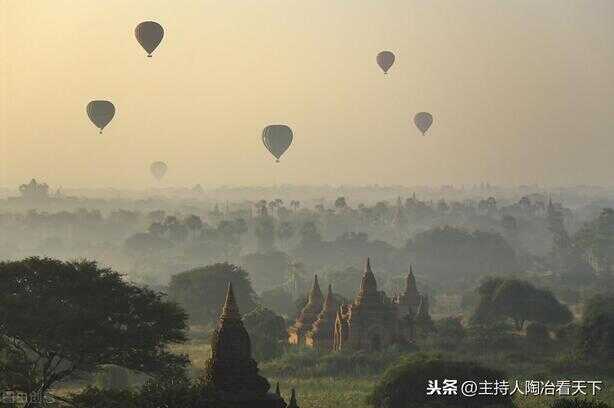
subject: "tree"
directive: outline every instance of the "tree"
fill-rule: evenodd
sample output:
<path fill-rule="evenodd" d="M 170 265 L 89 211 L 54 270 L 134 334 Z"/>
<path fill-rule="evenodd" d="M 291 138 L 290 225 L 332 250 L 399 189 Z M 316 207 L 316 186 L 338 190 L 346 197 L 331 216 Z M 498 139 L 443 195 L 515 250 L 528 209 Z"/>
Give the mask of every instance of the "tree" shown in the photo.
<path fill-rule="evenodd" d="M 478 290 L 481 296 L 473 321 L 477 322 L 496 319 L 501 317 L 512 319 L 517 330 L 523 330 L 526 321 L 539 322 L 545 324 L 564 324 L 572 321 L 572 315 L 568 308 L 559 302 L 549 290 L 537 288 L 528 282 L 516 279 L 491 279 L 484 282 Z"/>
<path fill-rule="evenodd" d="M 537 288 L 528 282 L 514 279 L 507 279 L 496 290 L 493 297 L 493 304 L 498 313 L 513 319 L 517 329 L 523 329 L 525 321 L 529 321 L 538 322 L 546 324 L 564 324 L 570 322 L 573 316 L 567 307 L 559 302 L 549 290 Z"/>
<path fill-rule="evenodd" d="M 502 225 L 505 230 L 509 233 L 511 233 L 517 230 L 518 226 L 518 224 L 516 218 L 510 215 L 504 215 L 502 219 Z"/>
<path fill-rule="evenodd" d="M 148 228 L 148 233 L 158 238 L 162 238 L 166 231 L 166 230 L 165 226 L 160 222 L 153 222 Z"/>
<path fill-rule="evenodd" d="M 575 237 L 576 245 L 593 259 L 596 267 L 600 273 L 606 276 L 610 275 L 612 271 L 612 265 L 614 262 L 614 210 L 610 208 L 606 208 L 601 213 L 597 219 L 583 226 L 578 232 Z"/>
<path fill-rule="evenodd" d="M 297 211 L 300 206 L 300 201 L 294 200 L 293 199 L 290 203 L 291 208 L 295 211 Z"/>
<path fill-rule="evenodd" d="M 275 236 L 275 228 L 272 217 L 260 217 L 256 225 L 255 232 L 257 243 L 258 252 L 262 253 L 266 253 L 272 251 L 274 246 Z"/>
<path fill-rule="evenodd" d="M 515 251 L 505 239 L 498 233 L 479 231 L 470 231 L 460 228 L 448 226 L 437 227 L 416 234 L 414 240 L 408 242 L 406 249 L 409 255 L 417 266 L 424 274 L 440 278 L 444 278 L 451 283 L 455 280 L 466 281 L 467 278 L 483 276 L 489 274 L 493 274 L 505 276 L 518 271 L 519 267 Z"/>
<path fill-rule="evenodd" d="M 4 382 L 12 390 L 43 395 L 55 384 L 81 372 L 92 372 L 104 365 L 111 364 L 154 375 L 188 363 L 186 358 L 171 354 L 165 349 L 168 345 L 185 341 L 187 315 L 176 304 L 163 300 L 161 294 L 125 282 L 120 274 L 90 261 L 68 262 L 46 258 L 28 258 L 21 261 L 0 263 L 0 325 L 1 331 L 0 350 L 3 357 L 0 361 L 0 383 Z"/>
<path fill-rule="evenodd" d="M 456 379 L 459 385 L 466 381 L 501 381 L 506 379 L 502 372 L 484 367 L 474 362 L 444 360 L 440 357 L 420 354 L 410 358 L 406 358 L 399 364 L 388 369 L 367 399 L 368 403 L 374 408 L 400 408 L 471 407 L 475 408 L 491 406 L 512 407 L 511 395 L 477 395 L 472 397 L 464 396 L 459 392 L 454 395 L 444 395 L 440 389 L 428 396 L 429 382 L 436 380 L 440 388 L 444 379 Z"/>
<path fill-rule="evenodd" d="M 266 307 L 272 310 L 276 313 L 284 315 L 287 317 L 293 317 L 293 314 L 295 306 L 292 296 L 284 287 L 280 286 L 269 290 L 263 291 L 260 296 L 260 302 Z"/>
<path fill-rule="evenodd" d="M 224 220 L 219 223 L 216 230 L 216 234 L 221 240 L 224 247 L 225 257 L 228 258 L 233 249 L 239 248 L 240 240 L 240 236 L 247 231 L 247 224 L 244 219 L 240 218 L 231 221 L 227 220 Z"/>
<path fill-rule="evenodd" d="M 259 253 L 249 254 L 242 257 L 241 262 L 244 268 L 249 271 L 254 288 L 258 291 L 283 284 L 287 277 L 287 271 L 289 260 L 288 255 L 283 252 L 277 251 L 271 251 L 267 253 Z"/>
<path fill-rule="evenodd" d="M 167 216 L 163 222 L 163 226 L 167 234 L 169 239 L 174 242 L 181 242 L 185 241 L 188 236 L 188 229 L 186 225 L 181 223 L 175 216 Z"/>
<path fill-rule="evenodd" d="M 274 312 L 262 306 L 258 306 L 253 310 L 243 316 L 243 323 L 250 336 L 253 355 L 256 360 L 261 361 L 266 361 L 281 356 L 285 349 L 285 344 L 287 340 L 287 330 L 285 320 Z"/>
<path fill-rule="evenodd" d="M 217 263 L 211 265 L 186 271 L 172 276 L 169 286 L 169 297 L 184 307 L 188 313 L 190 321 L 197 324 L 209 324 L 217 320 L 225 299 L 225 293 L 229 282 L 231 282 L 241 311 L 248 312 L 255 308 L 255 294 L 252 288 L 247 272 L 238 266 L 227 263 Z"/>
<path fill-rule="evenodd" d="M 448 318 L 441 319 L 434 322 L 435 330 L 435 338 L 438 346 L 445 349 L 454 349 L 460 346 L 466 335 L 466 333 L 461 321 L 461 317 L 446 317 Z"/>
<path fill-rule="evenodd" d="M 438 202 L 437 206 L 437 210 L 441 213 L 447 213 L 450 209 L 449 205 L 448 205 L 444 199 L 442 199 Z"/>
<path fill-rule="evenodd" d="M 497 322 L 498 316 L 494 308 L 493 299 L 494 293 L 499 286 L 503 283 L 503 278 L 486 277 L 476 290 L 479 297 L 478 301 L 470 321 L 472 325 L 489 325 Z"/>
<path fill-rule="evenodd" d="M 289 222 L 285 221 L 280 224 L 278 229 L 277 234 L 279 241 L 285 243 L 286 248 L 287 247 L 287 243 L 293 236 L 295 232 L 295 228 L 293 224 Z"/>
<path fill-rule="evenodd" d="M 202 229 L 203 225 L 201 218 L 195 215 L 190 215 L 184 219 L 184 223 L 190 232 L 191 231 L 193 235 L 194 234 Z"/>
<path fill-rule="evenodd" d="M 337 198 L 334 203 L 334 207 L 339 210 L 343 210 L 347 208 L 348 207 L 347 202 L 345 197 L 341 196 Z"/>
<path fill-rule="evenodd" d="M 581 348 L 587 356 L 600 359 L 614 359 L 614 295 L 596 295 L 587 301 L 584 312 L 582 322 L 580 328 L 580 334 Z"/>
<path fill-rule="evenodd" d="M 322 237 L 317 228 L 316 224 L 312 221 L 308 221 L 302 225 L 301 230 L 300 228 L 301 244 L 303 246 L 308 246 L 312 244 L 316 244 L 322 242 Z"/>

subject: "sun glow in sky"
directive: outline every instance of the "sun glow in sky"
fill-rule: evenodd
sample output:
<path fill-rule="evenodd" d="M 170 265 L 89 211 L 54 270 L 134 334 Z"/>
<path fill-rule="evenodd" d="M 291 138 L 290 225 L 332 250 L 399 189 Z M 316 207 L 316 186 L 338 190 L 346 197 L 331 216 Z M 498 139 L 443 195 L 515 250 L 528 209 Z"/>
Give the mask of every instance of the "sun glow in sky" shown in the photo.
<path fill-rule="evenodd" d="M 614 2 L 607 0 L 251 0 L 226 1 L 116 0 L 94 1 L 56 0 L 0 0 L 0 186 L 14 186 L 35 176 L 53 185 L 139 187 L 154 185 L 148 164 L 159 159 L 169 164 L 165 185 L 274 184 L 414 184 L 468 183 L 612 184 L 614 144 Z M 277 165 L 259 140 L 262 129 L 273 122 L 291 125 L 296 140 Z M 167 34 L 152 58 L 147 58 L 133 36 L 136 24 L 151 19 L 163 25 Z M 117 115 L 101 136 L 89 121 L 84 108 L 91 99 L 110 99 L 117 107 Z M 425 138 L 411 124 L 415 112 L 432 111 L 436 121 Z M 392 50 L 398 58 L 386 78 L 374 61 L 380 50 Z"/>

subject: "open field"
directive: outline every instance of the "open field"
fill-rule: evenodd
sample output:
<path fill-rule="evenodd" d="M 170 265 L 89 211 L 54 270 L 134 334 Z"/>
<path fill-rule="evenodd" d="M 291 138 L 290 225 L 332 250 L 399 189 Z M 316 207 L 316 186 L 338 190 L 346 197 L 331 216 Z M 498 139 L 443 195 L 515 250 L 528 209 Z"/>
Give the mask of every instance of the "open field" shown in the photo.
<path fill-rule="evenodd" d="M 267 373 L 266 367 L 272 366 L 261 362 L 260 366 L 265 368 L 263 372 L 270 382 L 273 389 L 278 381 L 284 397 L 288 397 L 292 388 L 296 389 L 300 406 L 304 408 L 368 408 L 365 399 L 379 379 L 379 376 L 361 376 L 353 377 L 343 376 L 299 377 L 291 375 L 280 377 Z M 504 370 L 512 375 L 511 381 L 540 380 L 557 380 L 544 373 L 545 367 L 544 362 L 537 359 L 518 357 L 515 363 L 510 363 L 510 357 L 505 358 L 505 353 L 498 355 L 484 355 L 478 360 L 487 365 L 493 367 L 504 366 Z M 194 373 L 201 372 L 210 352 L 210 346 L 201 338 L 173 348 L 173 352 L 186 353 L 190 357 Z M 553 397 L 546 397 L 522 396 L 518 395 L 515 400 L 517 408 L 547 408 Z M 604 388 L 599 395 L 599 399 L 614 405 L 614 388 L 607 386 L 613 383 L 611 376 L 596 375 L 591 377 L 581 378 L 574 378 L 588 380 L 604 380 Z M 533 373 L 522 376 L 518 373 Z"/>

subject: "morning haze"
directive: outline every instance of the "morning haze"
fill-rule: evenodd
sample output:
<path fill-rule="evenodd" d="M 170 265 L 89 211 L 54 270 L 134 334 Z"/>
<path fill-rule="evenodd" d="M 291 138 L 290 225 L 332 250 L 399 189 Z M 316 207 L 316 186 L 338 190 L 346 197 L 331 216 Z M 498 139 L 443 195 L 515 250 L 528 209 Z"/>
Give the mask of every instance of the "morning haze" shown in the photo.
<path fill-rule="evenodd" d="M 0 184 L 10 187 L 36 176 L 56 185 L 135 187 L 152 184 L 148 163 L 161 159 L 169 165 L 165 185 L 272 184 L 425 184 L 490 182 L 505 184 L 611 184 L 611 173 L 614 79 L 614 25 L 610 24 L 614 9 L 612 1 L 405 1 L 203 1 L 109 1 L 99 2 L 1 0 L 2 150 Z M 277 165 L 259 140 L 262 129 L 270 123 L 287 123 L 294 130 L 294 143 Z M 134 39 L 134 26 L 144 20 L 156 20 L 165 27 L 165 38 L 150 60 Z M 87 118 L 84 107 L 92 99 L 111 99 L 117 108 L 117 115 L 101 136 Z M 415 112 L 432 111 L 436 121 L 425 137 L 411 124 Z M 377 67 L 374 56 L 381 50 L 392 50 L 398 59 L 386 78 Z"/>
<path fill-rule="evenodd" d="M 614 133 L 614 0 L 0 0 L 0 407 L 46 408 L 614 408 Z"/>

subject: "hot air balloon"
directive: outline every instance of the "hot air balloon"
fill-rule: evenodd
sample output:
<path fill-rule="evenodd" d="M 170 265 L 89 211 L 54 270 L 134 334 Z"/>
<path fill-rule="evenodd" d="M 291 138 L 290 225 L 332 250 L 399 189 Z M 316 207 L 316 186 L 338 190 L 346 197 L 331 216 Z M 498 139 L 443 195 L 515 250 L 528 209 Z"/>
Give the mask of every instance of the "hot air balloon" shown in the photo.
<path fill-rule="evenodd" d="M 146 56 L 151 57 L 153 52 L 161 42 L 163 38 L 164 34 L 164 30 L 162 26 L 156 22 L 150 21 L 140 23 L 135 30 L 135 35 L 139 43 L 145 50 L 149 54 Z"/>
<path fill-rule="evenodd" d="M 266 127 L 265 127 L 262 133 L 262 139 L 265 146 L 276 159 L 278 163 L 280 158 L 291 144 L 293 139 L 293 132 L 287 125 L 271 125 Z"/>
<path fill-rule="evenodd" d="M 433 117 L 430 113 L 426 112 L 420 112 L 416 114 L 414 118 L 414 122 L 417 127 L 422 133 L 424 135 L 428 130 L 432 124 L 433 122 Z"/>
<path fill-rule="evenodd" d="M 384 74 L 387 74 L 388 70 L 391 68 L 395 61 L 395 55 L 390 51 L 381 51 L 377 56 L 377 62 L 380 67 L 384 72 Z"/>
<path fill-rule="evenodd" d="M 154 162 L 150 165 L 150 170 L 152 174 L 158 181 L 162 179 L 165 174 L 167 170 L 167 166 L 164 162 L 158 161 Z"/>
<path fill-rule="evenodd" d="M 102 134 L 104 127 L 108 125 L 113 118 L 115 114 L 115 109 L 114 105 L 110 102 L 105 100 L 96 100 L 89 102 L 86 108 L 87 115 L 94 125 L 100 129 L 100 134 Z"/>

